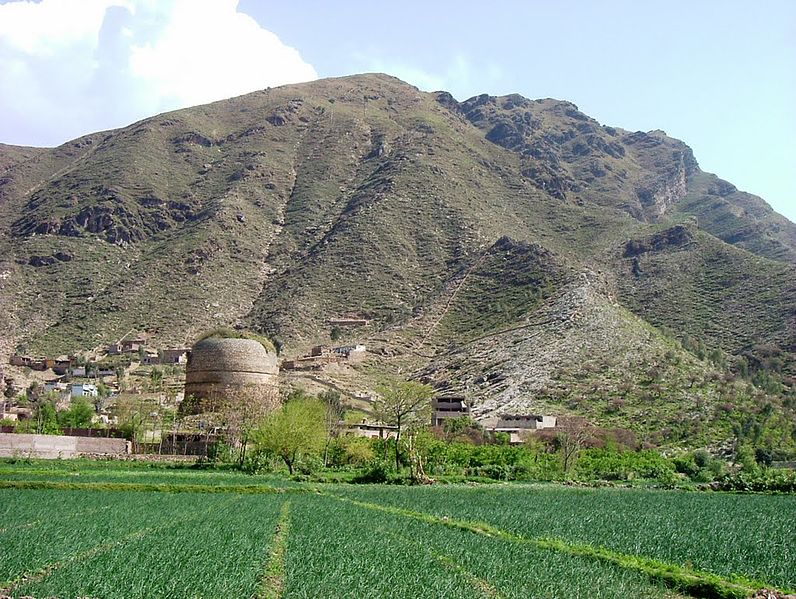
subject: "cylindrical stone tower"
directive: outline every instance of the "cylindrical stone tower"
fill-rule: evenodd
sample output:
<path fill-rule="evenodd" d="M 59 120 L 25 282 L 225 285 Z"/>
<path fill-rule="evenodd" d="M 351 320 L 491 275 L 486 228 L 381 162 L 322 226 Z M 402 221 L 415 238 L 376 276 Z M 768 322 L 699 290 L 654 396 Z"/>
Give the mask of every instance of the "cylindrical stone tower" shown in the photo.
<path fill-rule="evenodd" d="M 270 396 L 276 396 L 278 371 L 276 354 L 268 350 L 258 341 L 251 339 L 210 337 L 196 343 L 189 354 L 186 369 L 185 400 L 180 410 L 184 413 L 197 413 L 209 411 L 226 402 L 233 402 L 243 394 L 261 393 Z"/>

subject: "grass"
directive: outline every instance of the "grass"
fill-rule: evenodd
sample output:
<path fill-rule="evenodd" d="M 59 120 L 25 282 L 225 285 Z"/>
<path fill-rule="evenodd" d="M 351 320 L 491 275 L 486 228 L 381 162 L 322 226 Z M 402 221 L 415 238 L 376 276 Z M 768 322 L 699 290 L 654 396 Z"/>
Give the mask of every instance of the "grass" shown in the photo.
<path fill-rule="evenodd" d="M 84 473 L 104 473 L 106 480 L 132 473 L 179 476 L 173 484 L 101 481 L 70 483 L 58 475 L 76 465 L 53 462 L 49 468 L 35 464 L 5 464 L 3 473 L 14 470 L 16 478 L 0 487 L 0 588 L 8 594 L 43 596 L 163 597 L 175 596 L 344 597 L 376 596 L 517 597 L 680 597 L 744 597 L 763 587 L 795 587 L 794 497 L 622 489 L 575 489 L 552 485 L 513 485 L 410 487 L 288 484 L 230 484 L 221 472 L 146 468 L 136 465 L 104 463 Z M 24 480 L 26 469 L 36 480 Z"/>
<path fill-rule="evenodd" d="M 37 460 L 24 461 L 10 460 L 0 460 L 0 484 L 12 481 L 59 483 L 111 483 L 147 485 L 189 486 L 199 484 L 205 486 L 231 487 L 246 486 L 261 486 L 279 488 L 296 486 L 293 482 L 282 477 L 268 474 L 255 476 L 228 469 L 200 468 L 190 464 L 180 464 L 177 468 L 172 464 L 165 466 L 159 463 L 79 460 L 59 461 Z"/>
<path fill-rule="evenodd" d="M 15 480 L 17 481 L 0 481 L 0 489 L 40 489 L 67 490 L 114 491 L 178 493 L 222 493 L 255 494 L 283 493 L 289 490 L 301 491 L 301 487 L 287 488 L 278 488 L 265 485 L 181 484 L 166 484 L 107 482 L 77 482 L 47 481 L 43 480 L 35 481 Z"/>

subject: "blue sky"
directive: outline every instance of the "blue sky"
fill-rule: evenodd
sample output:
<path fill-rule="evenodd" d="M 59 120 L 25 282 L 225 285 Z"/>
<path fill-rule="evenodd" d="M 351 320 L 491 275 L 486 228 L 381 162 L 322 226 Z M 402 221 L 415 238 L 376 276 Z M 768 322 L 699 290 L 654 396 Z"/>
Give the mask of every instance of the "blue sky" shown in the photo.
<path fill-rule="evenodd" d="M 501 94 L 516 92 L 531 98 L 552 97 L 569 100 L 603 123 L 634 130 L 661 129 L 691 145 L 702 168 L 760 196 L 796 222 L 796 1 L 739 2 L 732 0 L 649 0 L 644 2 L 619 0 L 453 2 L 445 0 L 418 2 L 208 0 L 44 0 L 40 3 L 8 2 L 0 4 L 0 142 L 49 146 L 93 130 L 120 126 L 156 112 L 226 97 L 271 85 L 369 71 L 386 71 L 426 90 L 445 89 L 461 100 L 480 93 Z"/>

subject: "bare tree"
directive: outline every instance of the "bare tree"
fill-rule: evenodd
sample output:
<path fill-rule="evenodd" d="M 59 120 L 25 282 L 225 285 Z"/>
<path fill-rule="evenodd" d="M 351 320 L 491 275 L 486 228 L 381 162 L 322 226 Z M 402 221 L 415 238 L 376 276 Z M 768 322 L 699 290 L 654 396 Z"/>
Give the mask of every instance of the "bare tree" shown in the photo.
<path fill-rule="evenodd" d="M 238 462 L 242 466 L 245 462 L 247 445 L 252 439 L 252 432 L 264 422 L 267 417 L 280 406 L 280 398 L 277 386 L 253 385 L 247 385 L 242 387 L 228 388 L 215 403 L 218 407 L 219 424 L 226 429 L 227 438 L 230 444 L 238 446 Z"/>
<path fill-rule="evenodd" d="M 586 419 L 581 417 L 560 417 L 557 427 L 557 439 L 562 455 L 564 473 L 568 472 L 574 464 L 581 450 L 586 444 L 593 434 L 593 429 Z"/>
<path fill-rule="evenodd" d="M 325 468 L 328 467 L 328 462 L 329 450 L 332 440 L 339 436 L 341 427 L 339 422 L 343 419 L 345 410 L 342 401 L 340 392 L 331 389 L 319 395 L 319 399 L 323 402 L 326 408 L 325 420 L 326 430 L 326 438 L 324 446 L 323 463 Z"/>
<path fill-rule="evenodd" d="M 429 436 L 421 433 L 420 428 L 416 426 L 411 426 L 406 435 L 410 466 L 410 474 L 413 481 L 422 484 L 432 484 L 437 482 L 426 474 L 424 466 L 425 454 L 427 454 L 427 443 L 422 442 Z"/>
<path fill-rule="evenodd" d="M 398 379 L 393 379 L 387 381 L 378 387 L 377 391 L 379 395 L 374 402 L 374 415 L 385 424 L 396 426 L 396 469 L 400 468 L 400 444 L 402 432 L 406 426 L 418 424 L 424 425 L 430 423 L 431 399 L 433 395 L 433 390 L 431 386 L 413 381 L 405 381 Z"/>

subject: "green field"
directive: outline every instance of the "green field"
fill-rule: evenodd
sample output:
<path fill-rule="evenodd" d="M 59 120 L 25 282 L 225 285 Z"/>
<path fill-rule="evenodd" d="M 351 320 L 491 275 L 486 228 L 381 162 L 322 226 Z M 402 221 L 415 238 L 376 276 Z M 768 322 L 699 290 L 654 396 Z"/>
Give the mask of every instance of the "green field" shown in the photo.
<path fill-rule="evenodd" d="M 787 590 L 796 586 L 796 499 L 793 495 L 770 496 L 615 488 L 587 489 L 561 486 L 508 484 L 407 487 L 303 484 L 274 477 L 258 477 L 228 472 L 156 468 L 115 463 L 55 462 L 0 464 L 0 596 L 67 597 L 603 597 L 744 597 L 763 587 Z"/>

